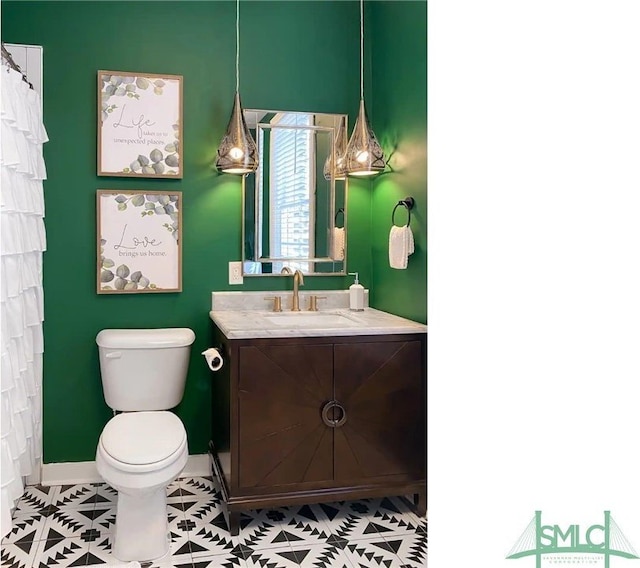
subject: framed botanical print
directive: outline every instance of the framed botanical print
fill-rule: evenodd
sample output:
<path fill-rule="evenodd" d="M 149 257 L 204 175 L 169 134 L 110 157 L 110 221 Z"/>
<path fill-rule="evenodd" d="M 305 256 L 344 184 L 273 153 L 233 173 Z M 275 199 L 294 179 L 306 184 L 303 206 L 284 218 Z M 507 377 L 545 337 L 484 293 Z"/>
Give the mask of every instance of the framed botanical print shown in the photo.
<path fill-rule="evenodd" d="M 98 93 L 97 118 L 98 130 L 97 172 L 99 176 L 154 178 L 174 178 L 179 179 L 183 178 L 182 125 L 182 76 L 99 70 L 98 75 Z"/>
<path fill-rule="evenodd" d="M 181 191 L 97 190 L 97 294 L 182 292 L 181 247 Z"/>

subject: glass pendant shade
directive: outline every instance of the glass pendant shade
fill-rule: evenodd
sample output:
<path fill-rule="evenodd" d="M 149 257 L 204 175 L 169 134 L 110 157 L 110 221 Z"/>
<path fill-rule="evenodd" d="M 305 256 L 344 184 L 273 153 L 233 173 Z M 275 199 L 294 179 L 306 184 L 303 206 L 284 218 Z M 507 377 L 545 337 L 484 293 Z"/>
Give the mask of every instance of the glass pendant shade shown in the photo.
<path fill-rule="evenodd" d="M 345 165 L 348 175 L 353 176 L 369 176 L 379 174 L 384 170 L 386 165 L 383 152 L 369 123 L 366 112 L 364 102 L 361 98 L 358 116 L 351 136 L 346 149 L 345 158 Z"/>
<path fill-rule="evenodd" d="M 257 148 L 245 121 L 239 93 L 236 90 L 231 116 L 224 136 L 217 152 L 216 167 L 219 172 L 243 175 L 256 171 L 258 164 L 258 157 Z"/>
<path fill-rule="evenodd" d="M 330 180 L 332 172 L 335 180 L 342 180 L 346 179 L 347 172 L 346 171 L 345 156 L 347 139 L 346 138 L 346 130 L 344 127 L 344 120 L 341 120 L 334 139 L 333 151 L 327 158 L 324 165 L 323 173 L 326 180 Z M 335 159 L 335 168 L 334 165 L 334 157 Z"/>

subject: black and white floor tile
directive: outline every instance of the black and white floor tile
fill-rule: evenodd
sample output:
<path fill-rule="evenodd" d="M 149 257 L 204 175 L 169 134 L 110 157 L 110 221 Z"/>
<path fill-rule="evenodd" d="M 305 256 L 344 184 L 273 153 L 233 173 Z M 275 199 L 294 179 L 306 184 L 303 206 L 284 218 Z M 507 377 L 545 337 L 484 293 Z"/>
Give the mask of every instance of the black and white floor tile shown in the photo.
<path fill-rule="evenodd" d="M 216 481 L 206 477 L 176 479 L 167 489 L 168 517 L 171 541 L 170 554 L 150 564 L 147 568 L 425 568 L 427 564 L 427 521 L 417 516 L 404 498 L 385 498 L 254 510 L 241 514 L 241 534 L 233 537 L 228 533 L 222 496 Z M 31 486 L 19 501 L 13 516 L 13 530 L 1 542 L 0 566 L 15 568 L 118 567 L 123 564 L 112 556 L 111 545 L 115 520 L 116 492 L 104 483 L 47 487 Z"/>

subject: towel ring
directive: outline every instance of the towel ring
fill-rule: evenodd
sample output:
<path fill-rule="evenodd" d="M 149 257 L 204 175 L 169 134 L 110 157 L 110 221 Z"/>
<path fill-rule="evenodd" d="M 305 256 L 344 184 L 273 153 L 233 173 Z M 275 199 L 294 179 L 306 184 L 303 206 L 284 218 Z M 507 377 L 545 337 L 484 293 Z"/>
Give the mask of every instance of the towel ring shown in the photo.
<path fill-rule="evenodd" d="M 414 207 L 415 203 L 414 199 L 411 197 L 407 197 L 403 200 L 400 200 L 395 206 L 392 212 L 392 225 L 395 225 L 395 214 L 396 210 L 399 206 L 403 206 L 407 209 L 408 213 L 408 220 L 406 225 L 409 226 L 411 219 L 411 209 Z"/>
<path fill-rule="evenodd" d="M 334 217 L 334 225 L 337 226 L 338 215 L 341 214 L 343 215 L 343 227 L 344 225 L 344 208 L 339 208 L 336 212 L 335 216 Z"/>

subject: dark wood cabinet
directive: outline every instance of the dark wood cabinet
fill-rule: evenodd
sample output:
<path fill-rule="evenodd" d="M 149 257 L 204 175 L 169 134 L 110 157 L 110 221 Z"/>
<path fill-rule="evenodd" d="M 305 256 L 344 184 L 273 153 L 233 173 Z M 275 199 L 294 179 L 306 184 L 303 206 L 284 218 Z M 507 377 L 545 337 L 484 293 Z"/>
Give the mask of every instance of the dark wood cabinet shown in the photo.
<path fill-rule="evenodd" d="M 419 514 L 424 515 L 426 508 L 426 334 L 375 336 L 319 337 L 229 340 L 215 327 L 215 339 L 223 351 L 225 363 L 221 370 L 213 374 L 213 429 L 210 447 L 214 474 L 220 479 L 229 515 L 230 534 L 238 534 L 240 512 L 247 509 L 391 495 L 412 495 Z"/>
<path fill-rule="evenodd" d="M 333 432 L 321 422 L 319 409 L 332 397 L 332 345 L 264 345 L 239 347 L 238 356 L 238 451 L 239 487 L 249 489 L 279 487 L 328 481 L 333 480 Z"/>

